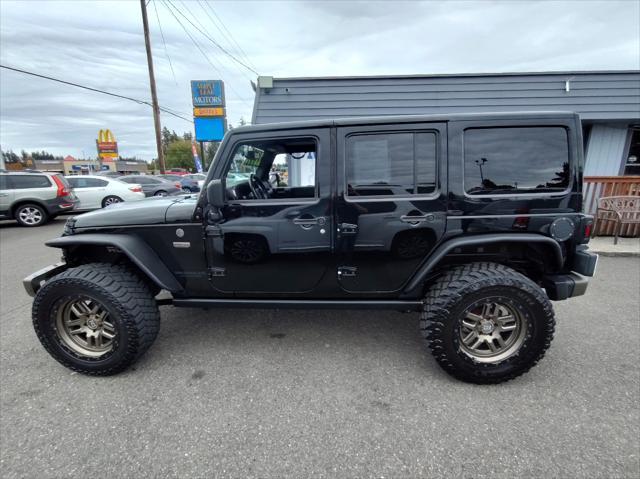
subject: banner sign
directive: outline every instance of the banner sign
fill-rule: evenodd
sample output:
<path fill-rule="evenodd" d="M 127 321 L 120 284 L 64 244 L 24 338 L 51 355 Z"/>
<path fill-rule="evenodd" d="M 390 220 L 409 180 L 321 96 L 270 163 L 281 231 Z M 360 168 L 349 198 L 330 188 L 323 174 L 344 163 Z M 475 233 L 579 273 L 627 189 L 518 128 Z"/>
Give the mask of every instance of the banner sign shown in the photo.
<path fill-rule="evenodd" d="M 192 152 L 197 172 L 199 173 L 203 173 L 203 169 L 202 164 L 197 152 L 196 144 L 192 141 Z M 204 156 L 204 151 L 203 154 Z"/>
<path fill-rule="evenodd" d="M 99 158 L 103 160 L 110 161 L 118 157 L 118 152 L 117 143 L 113 134 L 109 129 L 103 130 L 101 129 L 98 134 L 98 138 L 96 141 L 97 149 Z"/>
<path fill-rule="evenodd" d="M 205 80 L 203 81 L 191 81 L 191 87 L 193 103 L 194 107 L 225 107 L 224 83 L 220 80 Z"/>

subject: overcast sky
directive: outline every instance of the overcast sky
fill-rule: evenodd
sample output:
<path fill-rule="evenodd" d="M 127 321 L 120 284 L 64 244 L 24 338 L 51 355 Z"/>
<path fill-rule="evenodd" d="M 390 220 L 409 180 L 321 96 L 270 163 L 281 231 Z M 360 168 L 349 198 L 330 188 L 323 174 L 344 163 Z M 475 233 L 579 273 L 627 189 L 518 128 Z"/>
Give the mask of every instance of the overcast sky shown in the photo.
<path fill-rule="evenodd" d="M 640 0 L 614 1 L 534 1 L 352 2 L 347 1 L 281 2 L 218 1 L 171 0 L 173 5 L 224 48 L 263 75 L 279 76 L 370 75 L 623 69 L 640 69 Z M 0 1 L 0 59 L 2 64 L 149 101 L 150 95 L 139 1 Z M 0 145 L 3 150 L 47 150 L 57 155 L 95 156 L 95 139 L 100 128 L 110 128 L 117 138 L 121 155 L 150 159 L 156 156 L 151 107 L 0 69 Z M 174 11 L 208 57 L 208 62 L 169 11 L 165 0 L 151 0 L 148 9 L 160 105 L 190 117 L 192 112 L 189 83 L 192 79 L 224 79 L 226 87 L 229 122 L 237 124 L 241 116 L 250 121 L 254 95 L 249 81 L 257 76 L 234 62 Z M 180 133 L 192 130 L 193 124 L 163 113 L 162 124 Z M 160 25 L 166 42 L 166 51 L 162 40 Z"/>

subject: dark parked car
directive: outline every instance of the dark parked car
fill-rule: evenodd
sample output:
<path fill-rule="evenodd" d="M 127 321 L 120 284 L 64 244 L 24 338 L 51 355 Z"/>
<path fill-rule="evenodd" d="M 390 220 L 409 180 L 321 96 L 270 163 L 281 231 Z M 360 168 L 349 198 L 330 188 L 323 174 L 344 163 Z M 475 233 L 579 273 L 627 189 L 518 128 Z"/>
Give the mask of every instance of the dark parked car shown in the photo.
<path fill-rule="evenodd" d="M 165 174 L 163 175 L 157 175 L 157 177 L 163 178 L 172 182 L 176 182 L 180 183 L 182 191 L 189 193 L 200 192 L 200 187 L 197 180 L 188 177 L 189 175 L 182 176 L 169 174 Z"/>
<path fill-rule="evenodd" d="M 128 175 L 117 178 L 121 181 L 132 184 L 138 184 L 142 186 L 143 191 L 147 197 L 154 196 L 168 196 L 182 193 L 182 187 L 179 181 L 170 181 L 166 179 L 153 176 L 143 175 Z"/>
<path fill-rule="evenodd" d="M 522 375 L 542 359 L 554 336 L 555 320 L 552 302 L 582 295 L 595 271 L 597 256 L 587 250 L 594 218 L 582 213 L 583 127 L 577 114 L 543 112 L 343 119 L 242 127 L 227 133 L 209 172 L 203 194 L 120 205 L 69 219 L 62 236 L 46 244 L 63 250 L 65 262 L 39 271 L 24 280 L 26 290 L 35 297 L 32 311 L 34 328 L 43 345 L 55 359 L 73 370 L 92 375 L 115 374 L 132 364 L 152 345 L 160 326 L 158 304 L 207 308 L 340 308 L 413 311 L 421 317 L 420 328 L 432 355 L 442 368 L 457 378 L 474 383 L 497 383 Z M 287 164 L 287 183 L 274 185 L 268 181 L 272 166 Z M 153 300 L 161 289 L 170 292 L 171 299 Z M 239 181 L 226 181 L 233 174 Z"/>

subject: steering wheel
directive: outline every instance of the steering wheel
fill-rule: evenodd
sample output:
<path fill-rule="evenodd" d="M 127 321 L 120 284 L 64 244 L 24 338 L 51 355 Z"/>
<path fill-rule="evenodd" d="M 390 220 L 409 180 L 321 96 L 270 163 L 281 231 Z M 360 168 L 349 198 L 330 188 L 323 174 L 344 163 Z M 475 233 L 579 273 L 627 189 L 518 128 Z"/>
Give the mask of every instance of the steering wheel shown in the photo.
<path fill-rule="evenodd" d="M 249 185 L 251 189 L 253 196 L 257 199 L 269 199 L 269 190 L 264 184 L 255 174 L 251 174 L 249 178 Z"/>

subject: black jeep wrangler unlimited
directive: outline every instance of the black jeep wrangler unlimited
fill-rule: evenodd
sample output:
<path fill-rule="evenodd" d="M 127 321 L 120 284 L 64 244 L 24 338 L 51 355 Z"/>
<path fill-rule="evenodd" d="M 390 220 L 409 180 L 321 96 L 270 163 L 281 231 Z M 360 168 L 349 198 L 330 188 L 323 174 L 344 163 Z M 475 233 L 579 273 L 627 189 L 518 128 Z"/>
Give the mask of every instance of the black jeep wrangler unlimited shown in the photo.
<path fill-rule="evenodd" d="M 450 375 L 474 383 L 497 383 L 523 374 L 542 358 L 553 337 L 555 321 L 551 302 L 583 294 L 596 266 L 597 256 L 587 251 L 593 218 L 581 213 L 583 156 L 580 118 L 576 114 L 538 112 L 329 120 L 243 127 L 229 132 L 219 149 L 202 194 L 119 204 L 67 220 L 63 236 L 46 243 L 63 251 L 63 262 L 38 272 L 23 280 L 27 291 L 34 296 L 33 323 L 40 341 L 55 359 L 75 371 L 95 375 L 115 374 L 133 363 L 152 345 L 160 326 L 158 304 L 205 308 L 367 308 L 419 312 L 420 328 L 435 359 Z"/>

